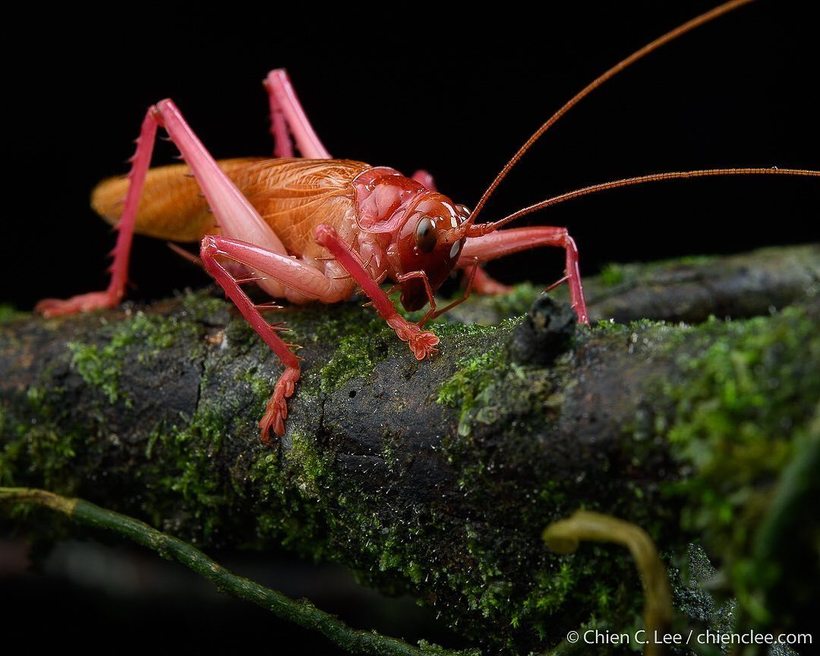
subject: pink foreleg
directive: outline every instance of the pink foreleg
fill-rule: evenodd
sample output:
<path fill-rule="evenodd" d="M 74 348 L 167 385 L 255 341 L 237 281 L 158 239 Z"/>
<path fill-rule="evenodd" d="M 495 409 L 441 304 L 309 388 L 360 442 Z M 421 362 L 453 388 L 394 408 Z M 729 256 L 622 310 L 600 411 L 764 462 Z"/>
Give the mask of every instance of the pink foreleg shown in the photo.
<path fill-rule="evenodd" d="M 276 333 L 273 327 L 267 323 L 239 285 L 216 258 L 220 253 L 213 237 L 205 236 L 201 246 L 201 258 L 206 270 L 212 276 L 238 308 L 242 315 L 283 363 L 286 368 L 274 387 L 274 391 L 267 404 L 265 412 L 259 423 L 263 443 L 269 443 L 270 439 L 269 435 L 271 427 L 279 437 L 285 433 L 284 421 L 287 417 L 287 400 L 293 393 L 300 376 L 300 366 L 298 357 L 291 352 L 287 345 Z"/>
<path fill-rule="evenodd" d="M 551 227 L 527 227 L 493 232 L 483 236 L 468 239 L 462 251 L 459 262 L 464 261 L 466 266 L 470 266 L 474 261 L 484 262 L 508 255 L 537 247 L 548 246 L 564 248 L 566 253 L 566 277 L 569 286 L 571 302 L 581 324 L 589 324 L 578 262 L 578 251 L 575 243 L 565 228 Z"/>
<path fill-rule="evenodd" d="M 276 333 L 276 329 L 269 325 L 220 260 L 227 259 L 240 264 L 301 293 L 305 298 L 327 302 L 339 301 L 349 296 L 351 284 L 348 280 L 339 280 L 328 277 L 318 270 L 296 259 L 266 250 L 255 245 L 221 236 L 208 235 L 202 239 L 201 256 L 204 266 L 238 308 L 248 322 L 283 363 L 285 368 L 267 405 L 265 413 L 259 423 L 262 441 L 268 443 L 271 428 L 280 437 L 285 431 L 284 421 L 287 417 L 287 400 L 292 394 L 300 376 L 299 360 L 292 352 L 289 347 Z"/>
<path fill-rule="evenodd" d="M 293 157 L 293 151 L 287 132 L 289 128 L 303 157 L 313 159 L 331 159 L 330 155 L 321 142 L 307 117 L 284 69 L 276 69 L 269 72 L 264 82 L 269 95 L 272 131 L 274 137 L 276 157 Z"/>
<path fill-rule="evenodd" d="M 436 352 L 435 346 L 439 343 L 439 338 L 431 332 L 422 331 L 418 325 L 408 321 L 399 314 L 387 295 L 372 278 L 365 269 L 357 256 L 347 244 L 340 239 L 335 229 L 322 223 L 316 229 L 315 236 L 318 244 L 328 249 L 338 262 L 352 277 L 370 299 L 375 309 L 394 331 L 401 340 L 408 343 L 416 358 L 420 360 Z"/>

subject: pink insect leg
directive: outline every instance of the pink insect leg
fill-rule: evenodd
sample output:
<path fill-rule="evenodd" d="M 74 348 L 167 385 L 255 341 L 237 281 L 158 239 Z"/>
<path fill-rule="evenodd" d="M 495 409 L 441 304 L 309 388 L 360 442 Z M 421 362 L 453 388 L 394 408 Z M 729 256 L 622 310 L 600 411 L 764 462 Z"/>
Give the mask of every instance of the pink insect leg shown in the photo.
<path fill-rule="evenodd" d="M 292 263 L 282 243 L 245 197 L 220 168 L 190 128 L 172 101 L 164 100 L 148 109 L 142 128 L 139 146 L 135 157 L 118 239 L 111 285 L 107 292 L 81 296 L 67 301 L 48 301 L 41 304 L 39 309 L 50 314 L 62 314 L 115 304 L 122 296 L 137 207 L 149 164 L 157 126 L 163 126 L 189 166 L 218 221 L 221 231 L 229 237 L 251 243 L 256 248 Z M 284 420 L 287 415 L 286 399 L 291 396 L 300 374 L 299 361 L 242 291 L 237 282 L 215 257 L 221 253 L 215 243 L 205 238 L 202 250 L 203 262 L 255 330 L 283 362 L 285 370 L 278 381 L 260 424 L 264 442 L 271 427 L 280 436 L 284 431 Z M 281 284 L 262 280 L 259 284 L 268 291 L 273 285 L 277 291 L 281 291 Z M 323 278 L 320 272 L 313 270 L 316 275 Z"/>
<path fill-rule="evenodd" d="M 110 268 L 111 277 L 108 287 L 105 291 L 82 294 L 66 299 L 43 299 L 35 306 L 35 310 L 47 317 L 53 317 L 100 309 L 116 307 L 124 297 L 131 248 L 138 206 L 147 171 L 149 167 L 155 139 L 157 124 L 149 111 L 142 124 L 135 154 L 130 160 L 132 164 L 128 177 L 130 181 L 122 215 L 117 228 L 118 233 L 115 247 L 112 252 L 113 262 Z"/>
<path fill-rule="evenodd" d="M 284 434 L 284 421 L 287 416 L 287 400 L 292 394 L 300 376 L 299 360 L 261 315 L 258 308 L 248 299 L 237 282 L 217 259 L 219 255 L 231 256 L 231 245 L 236 249 L 246 248 L 251 254 L 258 253 L 283 260 L 288 271 L 296 271 L 295 279 L 286 282 L 295 283 L 309 276 L 308 268 L 317 277 L 327 281 L 321 273 L 288 257 L 284 245 L 245 197 L 221 169 L 190 128 L 172 101 L 164 100 L 148 111 L 166 130 L 192 171 L 216 217 L 221 230 L 227 237 L 206 236 L 202 243 L 201 254 L 203 263 L 254 329 L 285 365 L 285 370 L 278 380 L 263 417 L 259 424 L 263 441 L 267 441 L 270 428 L 278 435 Z M 259 285 L 268 291 L 280 291 L 281 283 L 261 280 Z M 253 267 L 253 258 L 232 257 Z M 220 248 L 220 240 L 225 240 L 228 248 Z M 307 287 L 308 296 L 313 296 L 311 287 Z"/>
<path fill-rule="evenodd" d="M 285 432 L 284 421 L 287 416 L 287 400 L 292 394 L 300 376 L 299 360 L 276 333 L 277 329 L 266 322 L 261 314 L 220 260 L 226 259 L 239 263 L 263 276 L 265 280 L 276 282 L 288 290 L 295 290 L 305 299 L 317 300 L 329 303 L 341 301 L 350 296 L 352 285 L 348 279 L 337 279 L 327 276 L 317 269 L 297 259 L 242 241 L 223 236 L 207 235 L 202 239 L 200 255 L 205 267 L 235 304 L 245 318 L 283 363 L 286 368 L 276 385 L 263 417 L 259 423 L 263 443 L 268 441 L 268 434 L 271 429 L 280 437 Z"/>
<path fill-rule="evenodd" d="M 264 82 L 269 96 L 272 129 L 275 145 L 274 156 L 279 157 L 293 157 L 293 150 L 288 131 L 290 130 L 303 157 L 311 159 L 328 159 L 332 157 L 321 142 L 307 117 L 284 69 L 276 69 L 269 72 Z"/>
<path fill-rule="evenodd" d="M 566 279 L 569 286 L 571 302 L 581 324 L 589 324 L 578 262 L 578 251 L 574 241 L 565 228 L 553 227 L 527 227 L 493 232 L 480 237 L 468 238 L 462 252 L 459 262 L 464 261 L 466 266 L 470 266 L 477 260 L 483 262 L 526 250 L 542 246 L 551 246 L 564 248 L 566 253 Z"/>
<path fill-rule="evenodd" d="M 287 344 L 276 334 L 276 329 L 265 321 L 256 307 L 228 271 L 216 258 L 220 253 L 218 245 L 212 241 L 213 237 L 207 236 L 203 240 L 201 248 L 201 259 L 206 270 L 212 276 L 238 308 L 240 312 L 257 333 L 283 363 L 285 370 L 275 385 L 274 391 L 267 404 L 265 412 L 259 423 L 262 441 L 268 443 L 271 428 L 279 437 L 285 433 L 284 421 L 287 417 L 287 400 L 293 393 L 300 376 L 299 358 L 289 349 Z"/>
<path fill-rule="evenodd" d="M 322 223 L 316 229 L 315 236 L 318 244 L 328 249 L 342 267 L 352 276 L 372 302 L 375 309 L 394 331 L 401 340 L 408 343 L 418 361 L 436 352 L 435 346 L 439 343 L 439 338 L 433 333 L 424 331 L 416 324 L 408 321 L 399 314 L 387 295 L 366 271 L 358 257 L 347 244 L 340 239 L 335 229 Z"/>
<path fill-rule="evenodd" d="M 308 298 L 338 300 L 348 295 L 350 290 L 345 282 L 325 277 L 320 271 L 287 256 L 272 252 L 248 243 L 220 236 L 208 235 L 203 238 L 200 251 L 203 264 L 253 328 L 285 365 L 285 370 L 278 380 L 259 425 L 263 442 L 269 442 L 269 433 L 271 429 L 280 437 L 286 431 L 284 422 L 288 415 L 287 400 L 293 393 L 300 376 L 300 361 L 276 333 L 278 328 L 268 324 L 237 282 L 219 260 L 225 258 L 238 262 L 266 276 L 274 277 L 288 286 L 295 287 Z"/>
<path fill-rule="evenodd" d="M 292 132 L 303 157 L 314 159 L 330 159 L 331 155 L 323 145 L 311 124 L 301 104 L 285 69 L 274 69 L 267 74 L 264 85 L 268 93 L 270 111 L 271 131 L 274 141 L 274 156 L 278 158 L 289 158 L 294 157 L 293 145 L 290 136 Z M 437 191 L 433 176 L 425 170 L 418 170 L 410 177 L 432 191 Z"/>

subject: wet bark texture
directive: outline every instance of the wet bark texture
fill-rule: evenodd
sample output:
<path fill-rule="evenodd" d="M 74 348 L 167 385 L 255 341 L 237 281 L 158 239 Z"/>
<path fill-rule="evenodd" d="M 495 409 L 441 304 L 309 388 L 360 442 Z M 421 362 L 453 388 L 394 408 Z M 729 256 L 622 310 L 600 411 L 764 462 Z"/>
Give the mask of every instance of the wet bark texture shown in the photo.
<path fill-rule="evenodd" d="M 440 354 L 420 364 L 371 311 L 355 304 L 283 311 L 304 360 L 304 376 L 290 404 L 287 435 L 273 447 L 260 445 L 256 425 L 281 366 L 225 302 L 210 290 L 121 310 L 49 321 L 26 315 L 9 317 L 0 327 L 0 484 L 38 485 L 130 513 L 204 547 L 285 545 L 308 556 L 344 562 L 382 590 L 410 591 L 439 610 L 447 622 L 492 653 L 545 649 L 594 618 L 624 632 L 640 618 L 641 587 L 628 556 L 616 547 L 584 545 L 575 556 L 549 554 L 539 536 L 544 527 L 581 506 L 616 515 L 647 528 L 667 556 L 682 621 L 722 626 L 728 607 L 700 584 L 720 579 L 726 595 L 737 597 L 741 624 L 805 630 L 810 599 L 820 580 L 816 565 L 817 517 L 811 506 L 820 432 L 818 397 L 820 247 L 768 249 L 739 256 L 613 267 L 588 284 L 593 319 L 615 318 L 589 329 L 576 327 L 567 309 L 523 285 L 505 299 L 472 299 L 439 326 Z"/>

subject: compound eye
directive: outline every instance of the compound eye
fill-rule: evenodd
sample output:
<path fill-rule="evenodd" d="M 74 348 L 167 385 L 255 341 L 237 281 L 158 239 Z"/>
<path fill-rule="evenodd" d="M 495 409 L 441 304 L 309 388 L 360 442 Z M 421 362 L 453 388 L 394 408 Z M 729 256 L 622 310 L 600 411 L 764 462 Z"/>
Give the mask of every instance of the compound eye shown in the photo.
<path fill-rule="evenodd" d="M 463 221 L 464 220 L 468 219 L 472 211 L 470 208 L 462 204 L 458 204 L 455 206 Z"/>
<path fill-rule="evenodd" d="M 435 248 L 437 240 L 435 225 L 431 217 L 423 216 L 417 225 L 415 235 L 416 245 L 420 252 L 427 253 L 432 252 Z"/>

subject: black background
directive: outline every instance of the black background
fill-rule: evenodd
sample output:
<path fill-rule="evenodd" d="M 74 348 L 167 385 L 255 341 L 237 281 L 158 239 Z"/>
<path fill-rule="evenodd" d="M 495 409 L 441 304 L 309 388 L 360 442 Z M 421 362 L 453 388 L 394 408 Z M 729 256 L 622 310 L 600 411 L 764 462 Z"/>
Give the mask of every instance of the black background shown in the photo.
<path fill-rule="evenodd" d="M 116 16 L 70 7 L 34 15 L 34 8 L 6 23 L 20 38 L 2 42 L 5 67 L 2 143 L 5 171 L 2 254 L 3 299 L 27 307 L 43 296 L 63 296 L 105 287 L 105 257 L 114 237 L 88 206 L 89 191 L 100 178 L 123 173 L 146 106 L 164 97 L 173 97 L 201 138 L 217 157 L 270 153 L 266 99 L 260 83 L 267 70 L 285 65 L 321 138 L 333 154 L 409 171 L 423 166 L 433 172 L 441 189 L 459 202 L 473 205 L 493 176 L 526 137 L 562 103 L 597 74 L 654 37 L 715 4 L 711 2 L 629 2 L 614 3 L 549 3 L 547 20 L 536 20 L 524 9 L 455 20 L 422 5 L 355 5 L 326 10 L 232 5 L 213 8 L 133 6 L 133 16 L 120 10 Z M 817 86 L 818 47 L 810 2 L 757 2 L 692 33 L 619 76 L 564 118 L 515 170 L 485 214 L 485 220 L 549 195 L 594 182 L 657 171 L 720 166 L 820 167 Z M 663 258 L 687 254 L 739 251 L 768 244 L 801 242 L 817 238 L 818 181 L 754 178 L 667 183 L 608 193 L 564 205 L 525 221 L 568 226 L 580 245 L 583 271 L 592 274 L 605 262 Z M 131 298 L 144 299 L 205 282 L 205 276 L 155 241 L 138 238 L 134 253 Z M 506 280 L 534 277 L 547 284 L 561 274 L 561 255 L 540 251 L 493 267 Z M 165 145 L 154 160 L 168 162 L 173 150 Z"/>
<path fill-rule="evenodd" d="M 426 4 L 346 4 L 328 12 L 303 2 L 284 10 L 279 2 L 262 8 L 222 2 L 218 8 L 109 4 L 106 11 L 21 5 L 4 17 L 4 36 L 0 43 L 4 74 L 0 152 L 5 162 L 0 260 L 0 301 L 28 307 L 43 296 L 64 296 L 105 287 L 106 257 L 114 235 L 88 208 L 88 193 L 99 179 L 124 172 L 146 107 L 164 97 L 172 97 L 216 157 L 270 153 L 267 106 L 260 81 L 271 67 L 287 67 L 310 118 L 331 153 L 409 172 L 422 166 L 433 172 L 441 189 L 459 202 L 473 204 L 504 162 L 541 122 L 593 77 L 656 36 L 712 6 L 714 2 L 548 2 L 544 21 L 504 3 L 491 14 L 448 18 Z M 820 167 L 817 86 L 818 53 L 816 27 L 808 2 L 769 1 L 744 8 L 672 44 L 609 83 L 562 120 L 522 162 L 488 208 L 487 219 L 551 195 L 594 182 L 664 170 L 732 166 Z M 592 274 L 605 262 L 654 259 L 697 253 L 721 253 L 817 239 L 820 181 L 751 178 L 669 183 L 609 193 L 562 206 L 524 221 L 568 226 L 580 245 L 583 271 Z M 207 282 L 204 275 L 156 241 L 136 239 L 131 298 L 144 299 Z M 0 589 L 5 601 L 16 600 L 17 617 L 45 616 L 52 627 L 81 594 L 64 588 L 13 584 Z M 493 268 L 506 281 L 530 277 L 548 283 L 560 276 L 562 255 L 540 251 Z M 268 619 L 240 604 L 228 616 L 238 649 Z M 222 626 L 206 611 L 179 628 L 178 640 L 207 651 L 209 629 Z M 270 648 L 285 653 L 283 627 L 269 623 Z M 151 603 L 153 613 L 171 613 L 166 630 L 172 633 L 176 615 Z M 77 606 L 91 615 L 101 612 L 101 602 Z M 170 161 L 171 148 L 160 147 L 156 162 Z M 142 617 L 153 621 L 144 609 L 110 630 Z M 147 634 L 134 638 L 136 645 L 154 638 Z"/>

